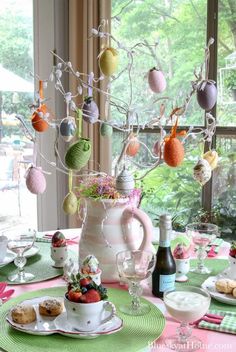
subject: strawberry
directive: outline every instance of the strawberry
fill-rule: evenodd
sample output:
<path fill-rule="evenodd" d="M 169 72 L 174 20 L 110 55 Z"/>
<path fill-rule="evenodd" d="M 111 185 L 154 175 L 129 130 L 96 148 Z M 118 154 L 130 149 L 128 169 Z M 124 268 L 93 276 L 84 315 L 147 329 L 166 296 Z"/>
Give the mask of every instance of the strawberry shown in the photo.
<path fill-rule="evenodd" d="M 80 281 L 80 285 L 83 287 L 87 286 L 88 285 L 89 285 L 92 280 L 88 277 L 86 278 L 82 278 Z"/>
<path fill-rule="evenodd" d="M 81 295 L 82 297 L 82 292 L 78 290 L 74 291 L 76 290 L 71 289 L 68 293 L 68 299 L 73 302 L 79 302 L 80 300 Z"/>
<path fill-rule="evenodd" d="M 230 251 L 229 254 L 231 257 L 236 258 L 236 241 L 233 241 L 231 245 Z"/>
<path fill-rule="evenodd" d="M 100 301 L 101 299 L 100 293 L 94 289 L 91 289 L 86 292 L 86 293 L 81 295 L 80 298 L 80 302 L 83 303 L 92 303 Z"/>

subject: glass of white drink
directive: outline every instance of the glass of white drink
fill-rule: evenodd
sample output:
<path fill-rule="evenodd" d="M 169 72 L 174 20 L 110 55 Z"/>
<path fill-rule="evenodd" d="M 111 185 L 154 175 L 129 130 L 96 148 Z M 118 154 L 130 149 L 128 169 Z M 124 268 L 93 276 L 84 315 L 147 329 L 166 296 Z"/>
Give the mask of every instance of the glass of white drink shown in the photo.
<path fill-rule="evenodd" d="M 208 310 L 210 305 L 211 298 L 207 291 L 197 287 L 189 286 L 184 286 L 186 287 L 176 288 L 175 290 L 164 292 L 164 302 L 167 310 L 170 315 L 181 323 L 177 330 L 177 334 L 166 338 L 165 341 L 167 347 L 173 350 L 180 351 L 190 352 L 195 351 L 201 348 L 202 341 L 196 337 L 191 335 L 191 328 L 189 324 L 194 322 L 198 320 L 204 316 Z"/>
<path fill-rule="evenodd" d="M 8 280 L 12 282 L 19 283 L 24 283 L 32 280 L 35 276 L 30 273 L 26 273 L 24 269 L 27 260 L 24 255 L 26 251 L 30 249 L 33 245 L 35 241 L 36 237 L 36 231 L 31 229 L 25 230 L 14 229 L 3 233 L 8 239 L 8 243 L 7 245 L 8 249 L 17 254 L 16 259 L 15 257 L 14 263 L 19 270 L 15 273 L 9 275 Z"/>
<path fill-rule="evenodd" d="M 119 308 L 125 314 L 138 316 L 147 314 L 150 310 L 149 304 L 141 303 L 140 301 L 140 297 L 142 293 L 142 288 L 140 282 L 150 277 L 154 269 L 155 263 L 155 256 L 152 252 L 140 250 L 128 250 L 117 253 L 116 258 L 117 267 L 120 278 L 129 282 L 129 292 L 132 297 L 132 301 L 131 304 L 125 305 L 120 305 Z"/>
<path fill-rule="evenodd" d="M 195 223 L 187 225 L 186 230 L 186 234 L 191 238 L 193 243 L 198 246 L 197 255 L 198 262 L 197 263 L 197 267 L 193 269 L 190 270 L 194 272 L 202 274 L 208 274 L 212 271 L 206 267 L 204 263 L 204 261 L 207 256 L 206 247 L 215 239 L 218 234 L 218 226 L 208 223 Z"/>

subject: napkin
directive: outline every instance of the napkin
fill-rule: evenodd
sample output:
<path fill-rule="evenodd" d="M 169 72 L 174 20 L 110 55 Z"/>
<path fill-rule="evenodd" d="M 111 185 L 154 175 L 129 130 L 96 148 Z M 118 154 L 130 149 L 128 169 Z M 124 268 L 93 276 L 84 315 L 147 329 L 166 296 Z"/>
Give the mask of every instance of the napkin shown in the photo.
<path fill-rule="evenodd" d="M 7 301 L 14 292 L 16 290 L 12 289 L 5 291 L 6 287 L 7 287 L 7 283 L 5 282 L 1 282 L 0 285 L 0 301 L 3 302 Z"/>
<path fill-rule="evenodd" d="M 227 311 L 215 310 L 210 310 L 209 313 L 213 316 L 217 316 L 220 318 L 213 319 L 215 318 L 209 319 L 203 317 L 198 323 L 197 326 L 200 328 L 222 332 L 227 333 L 236 334 L 236 312 Z"/>

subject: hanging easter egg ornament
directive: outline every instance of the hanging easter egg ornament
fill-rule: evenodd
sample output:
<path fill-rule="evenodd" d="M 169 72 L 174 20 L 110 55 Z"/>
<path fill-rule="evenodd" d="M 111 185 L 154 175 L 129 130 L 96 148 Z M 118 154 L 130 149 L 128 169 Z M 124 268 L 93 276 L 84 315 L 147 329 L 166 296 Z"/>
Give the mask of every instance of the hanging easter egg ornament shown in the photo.
<path fill-rule="evenodd" d="M 32 127 L 38 132 L 44 132 L 48 129 L 49 125 L 47 121 L 45 120 L 48 118 L 49 114 L 47 110 L 47 106 L 45 104 L 41 104 L 41 100 L 43 100 L 43 89 L 44 83 L 41 79 L 39 82 L 39 107 L 33 112 L 31 120 Z"/>
<path fill-rule="evenodd" d="M 132 190 L 134 189 L 135 185 L 135 183 L 133 177 L 130 173 L 129 171 L 124 168 L 118 176 L 117 175 L 116 182 L 116 188 L 119 193 L 123 195 L 129 195 Z"/>
<path fill-rule="evenodd" d="M 207 152 L 203 155 L 203 159 L 207 160 L 212 170 L 213 170 L 217 167 L 218 161 L 218 154 L 215 150 L 211 150 Z"/>
<path fill-rule="evenodd" d="M 27 188 L 31 193 L 36 194 L 41 194 L 45 191 L 46 187 L 46 180 L 41 168 L 32 166 L 28 169 L 26 176 L 26 184 Z"/>
<path fill-rule="evenodd" d="M 106 137 L 111 137 L 113 133 L 113 127 L 108 124 L 104 122 L 104 123 L 101 124 L 100 128 L 100 132 L 101 136 Z"/>
<path fill-rule="evenodd" d="M 203 159 L 199 159 L 198 163 L 195 166 L 193 170 L 193 178 L 197 181 L 203 186 L 204 185 L 210 180 L 212 172 L 211 166 L 209 164 L 207 160 Z"/>
<path fill-rule="evenodd" d="M 140 144 L 137 138 L 134 134 L 132 134 L 129 140 L 128 145 L 126 149 L 126 154 L 131 157 L 134 157 L 138 152 L 140 148 Z"/>
<path fill-rule="evenodd" d="M 176 137 L 179 135 L 183 135 L 183 131 L 179 133 L 177 133 L 177 129 L 178 119 L 176 119 L 176 122 L 172 129 L 170 136 L 165 138 L 164 149 L 164 160 L 166 164 L 172 167 L 176 167 L 181 165 L 184 159 L 185 152 L 184 149 L 183 145 L 180 140 Z"/>
<path fill-rule="evenodd" d="M 69 142 L 73 139 L 76 134 L 77 127 L 75 121 L 74 117 L 68 116 L 61 121 L 59 129 L 61 137 L 67 142 Z"/>
<path fill-rule="evenodd" d="M 212 81 L 204 81 L 198 86 L 197 91 L 197 99 L 199 106 L 203 109 L 207 111 L 212 109 L 216 103 L 217 97 L 217 89 L 214 82 Z"/>
<path fill-rule="evenodd" d="M 105 48 L 99 55 L 99 65 L 101 70 L 104 75 L 109 77 L 110 76 L 114 74 L 116 72 L 118 64 L 118 52 L 116 49 L 109 47 L 110 48 Z"/>
<path fill-rule="evenodd" d="M 89 139 L 80 138 L 77 142 L 70 146 L 66 153 L 65 158 L 65 162 L 68 168 L 80 171 L 79 170 L 86 165 L 91 155 L 91 149 L 92 151 L 91 142 Z"/>
<path fill-rule="evenodd" d="M 148 75 L 148 81 L 150 89 L 155 93 L 162 93 L 166 88 L 166 80 L 164 75 L 162 71 L 157 69 L 158 68 L 153 67 L 149 72 Z"/>
<path fill-rule="evenodd" d="M 99 115 L 99 111 L 97 105 L 91 96 L 87 97 L 87 99 L 86 97 L 82 107 L 83 119 L 87 122 L 93 124 L 98 121 Z"/>
<path fill-rule="evenodd" d="M 160 156 L 159 155 L 161 151 L 161 145 L 159 140 L 157 140 L 153 146 L 153 152 L 156 156 Z"/>
<path fill-rule="evenodd" d="M 63 209 L 66 214 L 70 215 L 74 215 L 76 213 L 78 206 L 77 198 L 75 194 L 72 191 L 68 193 L 64 199 L 63 204 Z"/>

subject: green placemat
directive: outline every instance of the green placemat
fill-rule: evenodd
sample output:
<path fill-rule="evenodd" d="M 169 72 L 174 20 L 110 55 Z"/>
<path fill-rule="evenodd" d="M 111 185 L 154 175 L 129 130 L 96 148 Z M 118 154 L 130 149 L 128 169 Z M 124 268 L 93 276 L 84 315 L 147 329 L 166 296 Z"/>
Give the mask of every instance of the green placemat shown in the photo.
<path fill-rule="evenodd" d="M 189 272 L 187 275 L 189 279 L 187 282 L 181 283 L 176 283 L 176 287 L 177 287 L 190 286 L 188 285 L 200 287 L 205 280 L 210 276 L 215 276 L 221 272 L 229 266 L 229 264 L 228 260 L 222 259 L 205 259 L 205 265 L 213 271 L 209 274 L 200 274 Z M 216 300 L 212 298 L 211 301 L 210 309 L 218 309 L 226 311 L 230 310 L 236 312 L 236 306 L 229 305 L 219 302 Z M 191 267 L 196 267 L 197 261 L 196 259 L 192 259 L 190 263 L 191 263 Z"/>
<path fill-rule="evenodd" d="M 63 269 L 57 268 L 52 267 L 54 262 L 51 258 L 50 245 L 49 243 L 35 243 L 40 249 L 39 253 L 29 258 L 27 258 L 27 262 L 25 267 L 25 271 L 31 273 L 35 275 L 35 279 L 28 283 L 33 283 L 48 280 L 59 276 L 63 274 Z M 7 280 L 8 275 L 13 273 L 17 271 L 16 267 L 13 262 L 4 267 L 0 268 L 0 281 L 6 281 L 9 285 L 16 284 Z M 69 252 L 69 256 L 73 256 L 73 252 Z"/>
<path fill-rule="evenodd" d="M 128 352 L 137 351 L 148 346 L 148 344 L 154 341 L 157 337 L 161 335 L 165 325 L 165 319 L 162 313 L 150 302 L 151 310 L 147 315 L 134 317 L 122 314 L 117 310 L 119 315 L 124 321 L 124 326 L 122 330 L 112 335 L 102 336 L 92 340 L 85 340 L 75 339 L 56 334 L 48 336 L 35 336 L 17 331 L 10 327 L 5 320 L 6 315 L 9 309 L 17 303 L 29 298 L 48 295 L 53 296 L 63 296 L 65 292 L 65 288 L 52 288 L 26 293 L 4 304 L 0 309 L 0 347 L 4 349 L 8 352 L 24 352 L 28 351 L 33 352 L 56 352 L 60 351 L 67 352 L 86 352 L 91 351 L 102 352 L 106 351 L 119 352 Z M 130 302 L 130 297 L 127 291 L 112 288 L 108 289 L 109 300 L 113 302 L 117 307 L 121 304 Z M 142 300 L 146 302 L 143 298 Z"/>

